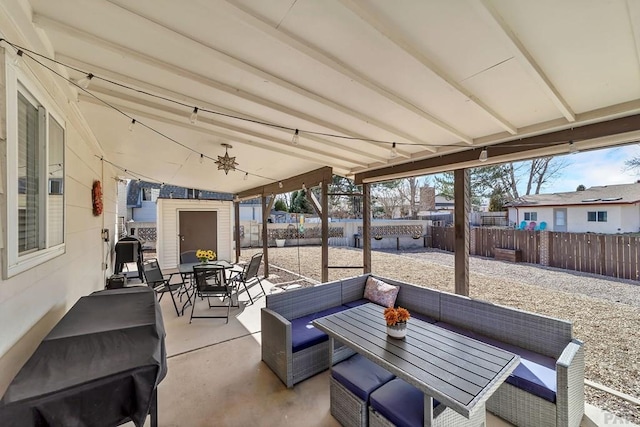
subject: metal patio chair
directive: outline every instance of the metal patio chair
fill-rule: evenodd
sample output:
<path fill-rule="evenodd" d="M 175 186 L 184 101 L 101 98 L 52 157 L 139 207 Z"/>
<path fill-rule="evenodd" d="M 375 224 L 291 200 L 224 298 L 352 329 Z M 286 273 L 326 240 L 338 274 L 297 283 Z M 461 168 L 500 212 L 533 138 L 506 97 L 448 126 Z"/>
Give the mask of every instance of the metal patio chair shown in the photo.
<path fill-rule="evenodd" d="M 225 283 L 223 269 L 219 267 L 204 265 L 202 266 L 194 266 L 194 275 L 195 287 L 192 296 L 192 309 L 189 323 L 195 318 L 225 318 L 227 324 L 229 318 L 230 310 L 232 303 L 232 287 Z M 194 315 L 195 304 L 200 296 L 201 300 L 206 298 L 209 308 L 227 308 L 226 316 L 216 315 Z M 225 305 L 212 305 L 210 297 L 221 297 L 223 303 L 228 297 L 228 303 Z"/>
<path fill-rule="evenodd" d="M 174 294 L 174 292 L 179 292 L 183 285 L 182 282 L 170 284 L 172 277 L 179 273 L 172 273 L 168 275 L 163 275 L 158 262 L 157 259 L 151 259 L 143 263 L 143 269 L 144 275 L 147 285 L 153 289 L 160 296 L 158 300 L 160 302 L 165 293 L 169 293 L 171 297 L 174 307 L 178 316 L 181 314 L 177 306 Z"/>
<path fill-rule="evenodd" d="M 238 287 L 240 283 L 242 283 L 249 298 L 251 303 L 253 304 L 253 299 L 250 294 L 247 283 L 257 281 L 264 295 L 266 294 L 258 274 L 259 268 L 262 261 L 263 253 L 256 253 L 244 267 L 238 266 L 231 271 L 236 273 L 236 275 L 231 277 L 230 280 L 237 283 Z"/>

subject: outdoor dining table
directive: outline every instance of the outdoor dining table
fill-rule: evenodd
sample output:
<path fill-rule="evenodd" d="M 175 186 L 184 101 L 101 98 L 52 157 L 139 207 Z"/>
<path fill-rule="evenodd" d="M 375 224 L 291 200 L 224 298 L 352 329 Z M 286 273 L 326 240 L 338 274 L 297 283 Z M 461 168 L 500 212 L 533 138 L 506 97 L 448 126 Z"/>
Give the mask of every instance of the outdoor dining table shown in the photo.
<path fill-rule="evenodd" d="M 519 364 L 519 356 L 415 318 L 409 319 L 406 339 L 395 339 L 387 336 L 382 306 L 371 303 L 363 305 L 321 318 L 313 321 L 314 326 L 326 333 L 331 338 L 330 352 L 334 347 L 333 340 L 337 340 L 424 392 L 425 420 L 433 417 L 433 398 L 468 419 L 472 413 L 485 410 L 485 402 Z"/>
<path fill-rule="evenodd" d="M 0 403 L 0 426 L 114 426 L 129 421 L 140 427 L 144 424 L 147 414 L 151 414 L 151 426 L 157 426 L 157 387 L 167 373 L 164 325 L 159 304 L 152 289 L 142 286 L 99 291 L 81 298 L 47 335 L 10 384 Z"/>

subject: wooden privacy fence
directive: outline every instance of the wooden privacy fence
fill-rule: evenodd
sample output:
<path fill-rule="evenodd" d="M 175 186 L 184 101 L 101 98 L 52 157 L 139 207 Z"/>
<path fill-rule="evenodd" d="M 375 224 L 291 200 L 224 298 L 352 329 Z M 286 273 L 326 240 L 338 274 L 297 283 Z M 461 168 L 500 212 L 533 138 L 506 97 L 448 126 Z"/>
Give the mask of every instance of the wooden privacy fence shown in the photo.
<path fill-rule="evenodd" d="M 487 257 L 494 257 L 494 248 L 500 248 L 521 250 L 522 262 L 533 263 L 540 263 L 540 231 L 534 231 L 492 228 L 475 228 L 475 248 L 470 248 L 470 253 Z"/>
<path fill-rule="evenodd" d="M 640 280 L 639 264 L 640 248 L 640 238 L 622 235 L 612 235 L 585 233 L 569 233 L 549 232 L 549 266 L 627 279 Z"/>
<path fill-rule="evenodd" d="M 431 227 L 431 246 L 443 250 L 453 252 L 454 250 L 454 227 Z"/>
<path fill-rule="evenodd" d="M 640 237 L 587 233 L 572 233 L 476 227 L 470 230 L 470 254 L 494 258 L 495 248 L 520 250 L 523 262 L 531 263 L 625 279 L 640 280 Z M 447 251 L 454 252 L 454 227 L 430 227 L 430 239 L 432 247 Z"/>

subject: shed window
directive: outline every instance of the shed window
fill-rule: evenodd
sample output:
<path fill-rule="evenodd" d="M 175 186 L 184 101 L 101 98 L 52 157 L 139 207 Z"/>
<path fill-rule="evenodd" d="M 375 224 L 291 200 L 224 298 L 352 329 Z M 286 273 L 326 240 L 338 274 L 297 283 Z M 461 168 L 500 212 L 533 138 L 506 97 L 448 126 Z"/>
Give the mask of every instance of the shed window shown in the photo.
<path fill-rule="evenodd" d="M 537 221 L 537 212 L 525 212 L 524 215 L 524 220 L 527 221 Z"/>

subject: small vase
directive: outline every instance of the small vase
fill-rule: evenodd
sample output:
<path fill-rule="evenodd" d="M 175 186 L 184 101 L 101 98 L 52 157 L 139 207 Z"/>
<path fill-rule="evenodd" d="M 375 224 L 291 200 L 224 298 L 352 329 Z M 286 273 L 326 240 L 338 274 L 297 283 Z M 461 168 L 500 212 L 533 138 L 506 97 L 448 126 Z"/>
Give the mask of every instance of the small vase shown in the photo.
<path fill-rule="evenodd" d="M 405 338 L 407 331 L 407 324 L 406 322 L 402 322 L 392 326 L 387 325 L 387 333 L 390 337 L 398 339 L 402 339 Z"/>

